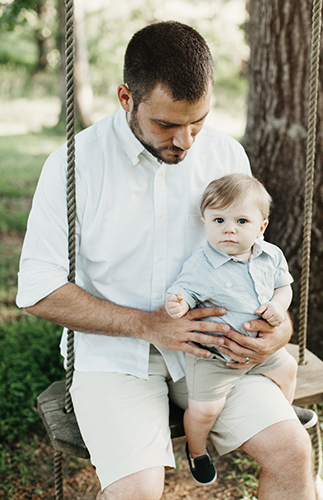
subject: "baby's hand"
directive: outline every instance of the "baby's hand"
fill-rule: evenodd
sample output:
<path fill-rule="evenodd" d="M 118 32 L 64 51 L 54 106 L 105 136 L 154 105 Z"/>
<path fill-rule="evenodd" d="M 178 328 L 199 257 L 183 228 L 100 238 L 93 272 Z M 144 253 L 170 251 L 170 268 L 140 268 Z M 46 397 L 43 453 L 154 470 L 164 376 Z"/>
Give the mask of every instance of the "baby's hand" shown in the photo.
<path fill-rule="evenodd" d="M 185 300 L 184 299 L 184 295 L 181 293 L 177 294 L 173 294 L 167 297 L 166 300 L 165 304 L 165 308 L 168 314 L 174 319 L 178 319 L 185 315 L 188 310 L 189 310 L 189 306 Z"/>
<path fill-rule="evenodd" d="M 284 320 L 286 316 L 286 312 L 282 305 L 278 302 L 273 300 L 273 301 L 261 305 L 255 313 L 261 315 L 263 319 L 265 319 L 270 325 L 275 326 L 279 326 Z"/>

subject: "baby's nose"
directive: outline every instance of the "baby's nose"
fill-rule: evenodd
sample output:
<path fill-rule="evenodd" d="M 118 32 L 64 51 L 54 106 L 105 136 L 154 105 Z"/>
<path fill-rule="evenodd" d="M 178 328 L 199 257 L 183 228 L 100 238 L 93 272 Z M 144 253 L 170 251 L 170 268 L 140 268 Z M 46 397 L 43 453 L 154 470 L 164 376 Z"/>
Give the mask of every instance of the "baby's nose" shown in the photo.
<path fill-rule="evenodd" d="M 236 229 L 234 224 L 227 224 L 225 228 L 224 229 L 225 232 L 228 233 L 232 233 L 236 232 Z"/>

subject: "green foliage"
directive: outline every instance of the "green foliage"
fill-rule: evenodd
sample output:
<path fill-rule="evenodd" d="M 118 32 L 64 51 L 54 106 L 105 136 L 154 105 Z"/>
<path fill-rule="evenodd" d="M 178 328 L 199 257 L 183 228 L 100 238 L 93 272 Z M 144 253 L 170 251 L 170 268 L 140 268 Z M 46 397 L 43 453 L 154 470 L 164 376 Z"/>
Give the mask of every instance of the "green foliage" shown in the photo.
<path fill-rule="evenodd" d="M 31 10 L 36 8 L 36 0 L 14 0 L 11 2 L 0 2 L 0 13 L 1 11 L 0 20 L 0 28 L 7 30 L 13 30 L 17 23 L 25 23 L 26 19 L 24 13 L 25 10 Z"/>
<path fill-rule="evenodd" d="M 64 379 L 64 372 L 58 351 L 58 346 L 62 328 L 48 322 L 28 316 L 11 322 L 0 323 L 0 411 L 1 415 L 0 422 L 0 440 L 8 440 L 19 438 L 39 424 L 40 419 L 36 409 L 36 398 L 52 381 Z"/>
<path fill-rule="evenodd" d="M 13 32 L 0 32 L 0 64 L 6 64 L 10 62 L 14 64 L 20 64 L 30 68 L 36 64 L 37 57 L 37 53 L 34 34 L 26 26 L 24 29 L 20 29 Z"/>
<path fill-rule="evenodd" d="M 36 445 L 37 447 L 37 437 L 35 436 L 31 439 L 29 438 L 27 443 L 23 440 L 19 443 L 13 445 L 12 448 L 4 444 L 0 444 L 0 478 L 3 494 L 3 498 L 9 499 L 13 497 L 16 490 L 15 484 L 19 481 L 23 485 L 27 484 L 35 473 L 38 459 Z"/>
<path fill-rule="evenodd" d="M 249 456 L 245 454 L 240 452 L 236 452 L 236 456 L 232 460 L 232 472 L 225 478 L 231 481 L 236 481 L 237 485 L 237 490 L 241 496 L 241 500 L 257 500 L 253 496 L 251 497 L 248 491 L 248 487 L 253 490 L 257 489 L 259 475 L 261 469 L 259 464 Z"/>
<path fill-rule="evenodd" d="M 19 240 L 17 236 L 12 235 L 0 242 L 0 303 L 13 304 L 14 302 L 17 291 L 17 272 L 21 247 L 21 240 Z M 0 223 L 1 221 L 1 211 L 0 213 Z"/>

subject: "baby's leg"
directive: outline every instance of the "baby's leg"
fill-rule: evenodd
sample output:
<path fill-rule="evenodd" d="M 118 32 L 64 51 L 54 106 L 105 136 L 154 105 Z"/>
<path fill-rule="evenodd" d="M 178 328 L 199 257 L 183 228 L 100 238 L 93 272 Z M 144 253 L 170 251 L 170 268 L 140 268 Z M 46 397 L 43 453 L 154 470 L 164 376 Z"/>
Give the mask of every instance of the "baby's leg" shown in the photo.
<path fill-rule="evenodd" d="M 189 398 L 188 407 L 184 415 L 184 426 L 188 444 L 188 446 L 192 459 L 206 454 L 206 443 L 208 435 L 215 421 L 221 412 L 224 406 L 226 398 L 215 401 L 197 401 Z"/>
<path fill-rule="evenodd" d="M 278 368 L 274 370 L 265 372 L 262 374 L 275 382 L 281 389 L 288 401 L 292 403 L 295 393 L 296 387 L 297 363 L 295 359 L 290 355 L 289 355 L 287 360 Z"/>

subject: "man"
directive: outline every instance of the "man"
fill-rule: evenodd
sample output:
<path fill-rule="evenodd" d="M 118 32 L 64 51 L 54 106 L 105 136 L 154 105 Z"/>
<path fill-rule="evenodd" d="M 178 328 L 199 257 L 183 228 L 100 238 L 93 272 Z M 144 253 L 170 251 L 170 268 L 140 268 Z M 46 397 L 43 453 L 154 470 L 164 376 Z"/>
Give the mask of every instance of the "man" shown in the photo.
<path fill-rule="evenodd" d="M 125 57 L 124 82 L 117 90 L 121 108 L 117 114 L 106 118 L 78 135 L 76 143 L 77 173 L 77 273 L 76 284 L 67 283 L 68 266 L 65 180 L 66 176 L 66 147 L 61 148 L 47 160 L 40 178 L 29 221 L 21 261 L 17 303 L 31 313 L 75 330 L 75 371 L 71 393 L 78 422 L 103 488 L 97 500 L 157 500 L 162 496 L 165 466 L 174 464 L 168 425 L 168 395 L 183 408 L 188 403 L 183 368 L 183 351 L 206 357 L 208 352 L 195 346 L 191 342 L 217 344 L 237 362 L 233 367 L 238 369 L 265 359 L 288 341 L 292 327 L 287 319 L 280 328 L 274 328 L 262 321 L 249 322 L 245 329 L 262 332 L 257 339 L 242 336 L 225 325 L 196 321 L 203 317 L 225 314 L 224 310 L 213 308 L 193 310 L 180 320 L 169 319 L 163 307 L 166 290 L 180 271 L 183 261 L 205 241 L 198 208 L 200 195 L 211 179 L 233 172 L 250 172 L 247 158 L 241 146 L 234 140 L 205 126 L 204 121 L 209 111 L 214 72 L 212 58 L 203 38 L 190 27 L 174 22 L 152 24 L 135 34 L 128 45 Z M 258 499 L 314 499 L 309 438 L 275 384 L 268 380 L 265 397 L 262 381 L 255 376 L 245 378 L 230 395 L 212 435 L 221 454 L 240 447 L 256 459 L 262 467 Z M 204 335 L 215 331 L 225 333 L 225 338 Z M 62 350 L 64 354 L 66 339 L 63 335 Z"/>

